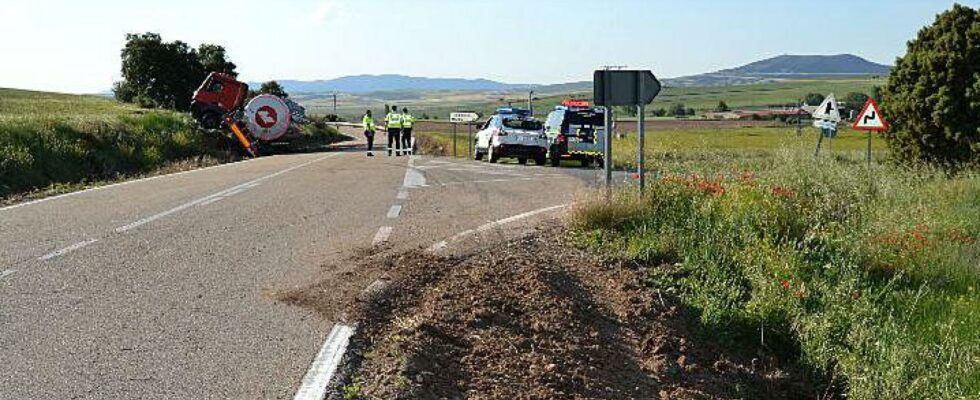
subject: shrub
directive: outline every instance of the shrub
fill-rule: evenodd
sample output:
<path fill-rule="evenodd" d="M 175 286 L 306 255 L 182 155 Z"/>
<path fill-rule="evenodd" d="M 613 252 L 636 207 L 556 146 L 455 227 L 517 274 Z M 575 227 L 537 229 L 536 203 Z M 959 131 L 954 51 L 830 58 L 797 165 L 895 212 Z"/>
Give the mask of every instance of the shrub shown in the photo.
<path fill-rule="evenodd" d="M 898 160 L 907 162 L 919 160 L 948 165 L 968 163 L 980 163 L 980 67 L 980 11 L 956 4 L 952 9 L 939 15 L 933 25 L 922 29 L 915 40 L 909 42 L 906 56 L 898 59 L 883 92 L 883 112 L 891 124 L 893 139 L 889 141 L 893 154 Z"/>

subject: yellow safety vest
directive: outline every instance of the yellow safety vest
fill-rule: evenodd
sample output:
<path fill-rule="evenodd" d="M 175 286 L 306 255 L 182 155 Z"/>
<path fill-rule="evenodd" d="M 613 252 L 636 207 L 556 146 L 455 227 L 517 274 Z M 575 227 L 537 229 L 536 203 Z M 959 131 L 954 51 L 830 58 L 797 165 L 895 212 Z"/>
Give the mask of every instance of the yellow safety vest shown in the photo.
<path fill-rule="evenodd" d="M 413 128 L 414 124 L 416 120 L 411 114 L 403 114 L 402 117 L 402 127 L 405 128 Z"/>
<path fill-rule="evenodd" d="M 373 132 L 375 131 L 375 126 L 374 122 L 373 117 L 366 115 L 365 115 L 362 120 L 363 125 L 365 130 Z"/>
<path fill-rule="evenodd" d="M 398 129 L 402 128 L 402 115 L 398 113 L 388 113 L 385 118 L 387 128 L 398 128 Z"/>

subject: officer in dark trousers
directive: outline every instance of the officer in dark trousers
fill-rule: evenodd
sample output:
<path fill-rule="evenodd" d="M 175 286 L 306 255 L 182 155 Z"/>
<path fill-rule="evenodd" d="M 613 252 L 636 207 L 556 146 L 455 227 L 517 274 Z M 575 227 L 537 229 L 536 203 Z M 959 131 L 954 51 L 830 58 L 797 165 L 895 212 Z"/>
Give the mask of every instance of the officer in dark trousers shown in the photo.
<path fill-rule="evenodd" d="M 362 123 L 364 128 L 364 134 L 366 137 L 368 145 L 368 149 L 367 156 L 373 157 L 373 149 L 375 133 L 375 126 L 374 121 L 371 110 L 366 110 L 366 112 L 362 119 Z"/>
<path fill-rule="evenodd" d="M 416 121 L 407 108 L 403 108 L 401 115 L 402 117 L 402 132 L 401 130 L 402 149 L 405 154 L 413 154 L 412 141 L 412 133 L 414 125 Z"/>
<path fill-rule="evenodd" d="M 400 146 L 400 136 L 402 128 L 402 116 L 398 112 L 397 107 L 393 106 L 390 111 L 385 117 L 388 139 L 388 156 L 391 156 L 394 150 L 396 156 L 402 155 L 397 151 Z"/>

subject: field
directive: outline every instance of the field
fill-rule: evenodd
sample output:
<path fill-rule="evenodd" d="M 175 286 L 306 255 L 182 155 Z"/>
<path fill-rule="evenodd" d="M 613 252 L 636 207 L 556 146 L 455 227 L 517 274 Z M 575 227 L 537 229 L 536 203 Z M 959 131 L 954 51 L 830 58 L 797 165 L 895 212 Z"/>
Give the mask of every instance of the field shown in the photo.
<path fill-rule="evenodd" d="M 142 175 L 190 169 L 238 159 L 240 155 L 235 143 L 224 137 L 199 130 L 189 115 L 177 112 L 141 109 L 102 97 L 71 95 L 4 89 L 0 89 L 0 204 L 80 189 L 85 187 Z M 332 142 L 339 138 L 336 131 L 321 124 L 305 127 L 303 144 Z"/>
<path fill-rule="evenodd" d="M 701 113 L 713 111 L 721 101 L 725 101 L 731 109 L 765 109 L 769 106 L 796 104 L 809 93 L 829 94 L 834 92 L 839 98 L 850 92 L 862 92 L 870 95 L 874 86 L 884 86 L 885 80 L 870 78 L 850 78 L 846 79 L 828 79 L 798 80 L 737 86 L 665 87 L 653 104 L 647 107 L 647 112 L 652 114 L 655 109 L 662 108 L 669 110 L 675 103 L 681 103 Z M 338 102 L 338 114 L 346 120 L 358 120 L 366 108 L 370 108 L 378 115 L 383 115 L 383 109 L 378 105 L 386 103 L 409 107 L 417 118 L 427 114 L 430 118 L 446 120 L 452 111 L 473 111 L 487 117 L 498 107 L 512 101 L 515 106 L 525 106 L 527 93 L 472 92 L 468 93 L 437 93 L 426 94 L 406 94 L 404 99 L 392 100 L 361 98 L 341 98 Z M 573 93 L 540 95 L 534 103 L 537 116 L 542 117 L 568 97 L 591 98 L 592 92 L 577 92 Z M 315 113 L 332 113 L 332 100 L 308 95 L 306 105 Z"/>

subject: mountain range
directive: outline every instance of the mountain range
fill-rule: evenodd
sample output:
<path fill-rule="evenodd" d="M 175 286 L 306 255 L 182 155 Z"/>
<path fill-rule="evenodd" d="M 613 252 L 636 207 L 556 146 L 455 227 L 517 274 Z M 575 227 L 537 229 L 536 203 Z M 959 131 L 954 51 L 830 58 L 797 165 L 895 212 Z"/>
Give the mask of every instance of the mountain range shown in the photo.
<path fill-rule="evenodd" d="M 835 55 L 783 55 L 755 62 L 735 68 L 709 73 L 664 80 L 666 86 L 714 86 L 748 84 L 767 81 L 842 76 L 887 75 L 892 67 L 871 62 L 861 57 L 849 54 Z M 380 92 L 415 91 L 476 91 L 485 92 L 494 91 L 507 92 L 533 90 L 543 93 L 589 91 L 592 87 L 591 81 L 574 82 L 554 85 L 520 84 L 505 83 L 484 79 L 435 78 L 388 75 L 357 75 L 328 80 L 304 81 L 287 79 L 278 81 L 288 93 L 307 94 L 336 92 L 358 94 Z M 251 87 L 258 87 L 260 83 L 252 82 Z"/>

